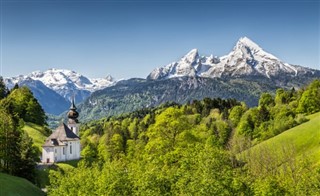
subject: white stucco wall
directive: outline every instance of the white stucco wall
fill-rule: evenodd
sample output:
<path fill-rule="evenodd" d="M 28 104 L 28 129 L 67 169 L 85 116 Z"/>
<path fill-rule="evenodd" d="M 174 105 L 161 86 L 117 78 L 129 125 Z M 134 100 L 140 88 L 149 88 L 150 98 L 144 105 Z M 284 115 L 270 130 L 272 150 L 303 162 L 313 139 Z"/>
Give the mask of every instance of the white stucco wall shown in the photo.
<path fill-rule="evenodd" d="M 54 162 L 54 147 L 43 147 L 42 152 L 42 162 L 45 163 L 50 163 Z"/>
<path fill-rule="evenodd" d="M 49 163 L 65 161 L 71 160 L 80 159 L 80 153 L 81 149 L 80 145 L 80 141 L 68 141 L 66 146 L 45 147 L 43 147 L 42 152 L 42 161 L 43 163 L 47 163 L 48 160 L 46 159 L 49 159 Z M 65 148 L 65 153 L 63 153 L 63 148 Z"/>
<path fill-rule="evenodd" d="M 67 151 L 68 155 L 67 159 L 70 160 L 79 159 L 80 157 L 80 141 L 69 141 L 68 144 Z M 70 150 L 70 145 L 72 149 L 72 153 Z"/>

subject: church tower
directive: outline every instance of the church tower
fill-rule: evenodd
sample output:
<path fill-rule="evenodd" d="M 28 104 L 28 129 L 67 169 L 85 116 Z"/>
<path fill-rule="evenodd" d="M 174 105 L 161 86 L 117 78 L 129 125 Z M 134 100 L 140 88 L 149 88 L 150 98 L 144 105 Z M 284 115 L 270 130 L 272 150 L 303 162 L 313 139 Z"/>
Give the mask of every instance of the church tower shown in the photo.
<path fill-rule="evenodd" d="M 74 99 L 73 98 L 70 109 L 67 115 L 68 117 L 68 126 L 71 131 L 78 136 L 79 136 L 79 123 L 77 117 L 78 119 L 79 113 L 75 110 L 77 109 L 74 103 Z"/>

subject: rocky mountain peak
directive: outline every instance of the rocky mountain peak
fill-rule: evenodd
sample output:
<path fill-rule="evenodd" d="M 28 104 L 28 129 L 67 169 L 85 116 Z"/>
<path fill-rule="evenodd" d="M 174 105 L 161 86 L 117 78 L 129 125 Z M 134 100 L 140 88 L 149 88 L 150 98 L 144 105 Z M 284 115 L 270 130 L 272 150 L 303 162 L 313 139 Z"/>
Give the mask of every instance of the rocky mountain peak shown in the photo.
<path fill-rule="evenodd" d="M 246 37 L 241 37 L 236 44 L 235 48 L 238 49 L 243 47 L 247 47 L 251 49 L 260 50 L 262 50 L 262 48 L 257 44 L 250 39 Z"/>
<path fill-rule="evenodd" d="M 193 49 L 185 55 L 181 60 L 182 61 L 184 61 L 186 63 L 191 64 L 196 61 L 199 57 L 198 51 L 197 49 Z"/>

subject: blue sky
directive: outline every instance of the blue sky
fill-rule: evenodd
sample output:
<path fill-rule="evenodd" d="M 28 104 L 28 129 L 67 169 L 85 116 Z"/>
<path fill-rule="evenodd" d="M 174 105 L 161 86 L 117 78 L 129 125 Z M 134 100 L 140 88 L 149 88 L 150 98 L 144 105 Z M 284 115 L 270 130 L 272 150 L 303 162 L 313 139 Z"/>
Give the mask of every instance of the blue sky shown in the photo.
<path fill-rule="evenodd" d="M 286 62 L 319 69 L 319 51 L 320 5 L 319 1 L 310 1 L 306 0 L 296 1 L 283 0 L 277 1 L 184 1 L 180 0 L 170 1 L 121 1 L 95 0 L 91 1 L 65 0 L 1 0 L 1 23 L 2 75 L 6 77 L 29 73 L 36 70 L 45 70 L 49 68 L 60 68 L 73 70 L 90 77 L 103 77 L 109 74 L 117 78 L 146 77 L 154 68 L 165 65 L 178 59 L 193 48 L 198 48 L 200 55 L 206 55 L 213 54 L 218 56 L 227 55 L 240 37 L 247 36 L 263 48 Z"/>

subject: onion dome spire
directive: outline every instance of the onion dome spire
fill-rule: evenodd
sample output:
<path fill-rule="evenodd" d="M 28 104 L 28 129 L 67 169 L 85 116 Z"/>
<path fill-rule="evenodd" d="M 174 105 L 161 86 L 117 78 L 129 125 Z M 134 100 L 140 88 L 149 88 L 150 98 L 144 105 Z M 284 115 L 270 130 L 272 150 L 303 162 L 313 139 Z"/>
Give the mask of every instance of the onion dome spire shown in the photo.
<path fill-rule="evenodd" d="M 77 118 L 79 117 L 79 113 L 75 110 L 77 109 L 74 102 L 74 98 L 73 97 L 72 102 L 70 108 L 70 109 L 67 115 L 69 119 L 69 121 L 75 121 L 73 122 L 78 123 L 78 119 Z"/>

